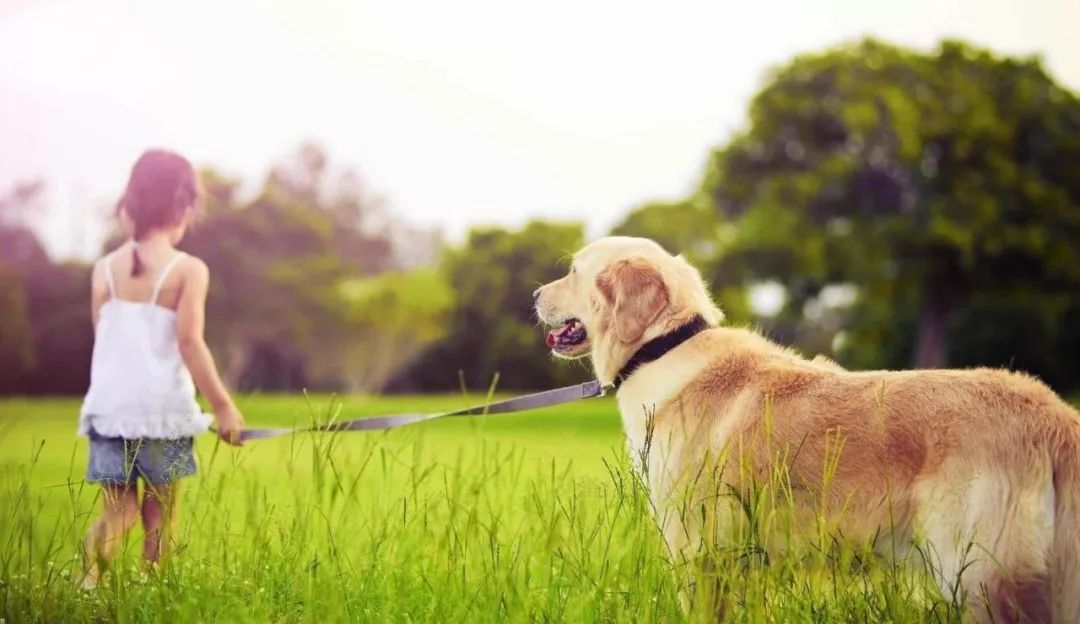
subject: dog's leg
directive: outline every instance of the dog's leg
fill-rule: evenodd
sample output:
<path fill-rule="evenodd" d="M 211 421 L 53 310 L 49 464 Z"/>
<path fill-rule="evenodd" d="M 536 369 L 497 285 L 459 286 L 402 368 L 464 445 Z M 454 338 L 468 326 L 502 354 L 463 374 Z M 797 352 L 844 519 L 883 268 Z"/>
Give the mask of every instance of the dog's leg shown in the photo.
<path fill-rule="evenodd" d="M 974 472 L 970 478 L 958 481 L 954 475 L 936 487 L 932 485 L 923 489 L 920 510 L 922 542 L 919 547 L 929 568 L 933 572 L 946 599 L 963 604 L 979 622 L 1053 622 L 1053 600 L 1049 571 L 1053 540 L 1054 496 L 1049 474 L 988 469 Z"/>
<path fill-rule="evenodd" d="M 665 506 L 666 513 L 661 514 L 661 528 L 673 558 L 680 588 L 680 601 L 685 613 L 693 618 L 723 620 L 733 607 L 733 581 L 764 552 L 754 531 L 754 522 L 747 518 L 746 506 L 727 484 L 717 480 L 711 487 L 690 490 L 679 503 Z"/>

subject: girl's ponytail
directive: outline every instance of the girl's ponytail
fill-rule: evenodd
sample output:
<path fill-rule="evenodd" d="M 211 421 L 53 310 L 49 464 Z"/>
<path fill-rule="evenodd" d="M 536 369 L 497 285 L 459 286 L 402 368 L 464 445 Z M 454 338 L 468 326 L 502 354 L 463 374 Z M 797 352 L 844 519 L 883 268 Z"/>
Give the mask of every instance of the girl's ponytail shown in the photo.
<path fill-rule="evenodd" d="M 143 233 L 138 220 L 132 219 L 134 228 L 132 240 L 132 267 L 130 272 L 130 276 L 135 277 L 142 275 L 145 271 L 145 266 L 140 257 L 138 251 L 140 235 Z M 128 193 L 126 192 L 118 201 L 116 210 L 118 214 L 127 210 Z"/>

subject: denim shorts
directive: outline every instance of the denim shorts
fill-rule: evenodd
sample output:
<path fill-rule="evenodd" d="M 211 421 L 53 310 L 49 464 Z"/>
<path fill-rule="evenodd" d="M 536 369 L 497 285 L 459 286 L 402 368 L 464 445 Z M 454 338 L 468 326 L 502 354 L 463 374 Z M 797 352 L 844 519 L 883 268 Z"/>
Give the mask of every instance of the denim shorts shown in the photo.
<path fill-rule="evenodd" d="M 163 439 L 142 438 L 136 439 L 113 438 L 101 436 L 91 429 L 89 433 L 90 445 L 88 466 L 86 475 L 87 481 L 110 485 L 133 485 L 138 477 L 152 485 L 163 485 L 180 478 L 196 474 L 197 470 L 193 448 L 193 438 Z"/>

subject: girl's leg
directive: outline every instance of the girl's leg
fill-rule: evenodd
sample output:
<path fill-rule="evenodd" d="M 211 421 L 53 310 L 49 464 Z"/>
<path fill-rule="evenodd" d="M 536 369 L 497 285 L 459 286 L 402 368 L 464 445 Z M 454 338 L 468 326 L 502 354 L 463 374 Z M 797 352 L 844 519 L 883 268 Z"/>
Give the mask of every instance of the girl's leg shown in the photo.
<path fill-rule="evenodd" d="M 84 540 L 84 561 L 85 571 L 83 581 L 85 587 L 96 586 L 103 570 L 114 557 L 124 536 L 133 527 L 138 515 L 138 503 L 137 488 L 135 484 L 128 485 L 103 485 L 103 513 L 91 526 Z"/>
<path fill-rule="evenodd" d="M 168 554 L 174 538 L 176 521 L 178 516 L 179 498 L 180 491 L 178 481 L 160 485 L 146 484 L 141 508 L 143 526 L 145 533 L 143 548 L 144 561 L 149 565 L 155 564 L 161 556 Z"/>

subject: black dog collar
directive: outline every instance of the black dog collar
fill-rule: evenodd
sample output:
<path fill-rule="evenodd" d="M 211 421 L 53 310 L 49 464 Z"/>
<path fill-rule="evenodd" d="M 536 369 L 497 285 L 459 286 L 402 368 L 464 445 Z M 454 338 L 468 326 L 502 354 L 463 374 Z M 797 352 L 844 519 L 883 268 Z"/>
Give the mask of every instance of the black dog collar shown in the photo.
<path fill-rule="evenodd" d="M 710 327 L 703 317 L 696 315 L 687 323 L 670 332 L 657 337 L 644 344 L 617 373 L 613 381 L 613 388 L 618 389 L 638 367 L 658 359 L 687 340 Z"/>

